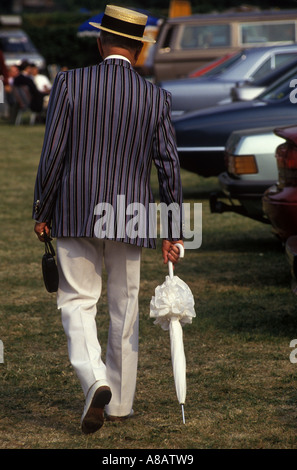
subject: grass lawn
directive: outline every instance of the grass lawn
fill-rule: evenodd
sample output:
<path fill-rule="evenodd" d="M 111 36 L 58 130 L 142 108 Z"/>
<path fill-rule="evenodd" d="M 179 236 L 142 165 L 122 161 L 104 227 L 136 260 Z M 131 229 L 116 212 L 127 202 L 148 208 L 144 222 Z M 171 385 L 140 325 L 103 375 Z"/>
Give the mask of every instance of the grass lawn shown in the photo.
<path fill-rule="evenodd" d="M 149 304 L 156 286 L 162 283 L 167 273 L 161 258 L 160 250 L 143 252 L 140 304 L 140 349 L 138 383 L 134 407 L 136 417 L 124 423 L 106 423 L 100 431 L 88 437 L 81 434 L 80 419 L 84 402 L 82 391 L 68 360 L 66 341 L 55 302 L 55 294 L 46 293 L 41 276 L 41 259 L 43 247 L 34 234 L 31 216 L 34 182 L 41 149 L 44 130 L 42 126 L 16 128 L 2 123 L 0 127 L 1 152 L 0 157 L 0 215 L 1 219 L 0 244 L 0 338 L 4 347 L 4 360 L 0 365 L 0 449 L 292 449 L 296 447 L 297 403 L 297 364 L 290 362 L 290 340 L 297 338 L 297 300 L 290 290 L 290 275 L 283 249 L 271 233 L 270 227 L 233 214 L 210 214 L 207 194 L 217 186 L 217 179 L 204 179 L 187 172 L 182 173 L 186 203 L 203 202 L 203 239 L 201 248 L 187 251 L 175 272 L 190 286 L 195 298 L 197 315 L 192 324 L 184 327 L 184 340 L 187 364 L 186 426 L 182 422 L 180 408 L 176 398 L 171 365 L 169 336 L 149 319 Z M 108 324 L 106 293 L 105 289 L 98 306 L 98 333 L 104 349 Z"/>

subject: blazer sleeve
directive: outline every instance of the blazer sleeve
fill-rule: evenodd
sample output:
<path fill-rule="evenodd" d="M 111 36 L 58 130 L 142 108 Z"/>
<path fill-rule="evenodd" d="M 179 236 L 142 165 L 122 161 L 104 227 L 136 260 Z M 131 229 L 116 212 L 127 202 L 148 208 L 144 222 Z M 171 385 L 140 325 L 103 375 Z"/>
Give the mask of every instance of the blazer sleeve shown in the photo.
<path fill-rule="evenodd" d="M 183 238 L 183 217 L 182 204 L 183 200 L 179 161 L 176 144 L 174 128 L 171 119 L 171 94 L 164 90 L 160 91 L 164 93 L 165 98 L 160 120 L 159 120 L 155 136 L 154 149 L 154 162 L 157 169 L 159 185 L 160 203 L 165 203 L 166 207 L 171 209 L 168 213 L 168 220 L 165 221 L 166 225 L 168 224 L 168 236 L 164 237 L 173 240 L 178 240 Z"/>
<path fill-rule="evenodd" d="M 64 164 L 66 150 L 69 131 L 69 115 L 70 109 L 65 77 L 65 73 L 59 73 L 56 78 L 51 92 L 47 114 L 44 141 L 37 173 L 34 192 L 33 219 L 39 222 L 50 222 L 57 194 L 60 184 L 60 180 Z"/>

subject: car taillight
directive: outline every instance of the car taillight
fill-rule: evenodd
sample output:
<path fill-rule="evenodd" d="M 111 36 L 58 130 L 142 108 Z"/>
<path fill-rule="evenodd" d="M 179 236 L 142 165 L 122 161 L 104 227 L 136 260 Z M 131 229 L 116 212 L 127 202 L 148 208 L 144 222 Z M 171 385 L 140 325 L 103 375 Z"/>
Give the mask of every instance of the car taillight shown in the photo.
<path fill-rule="evenodd" d="M 258 173 L 258 170 L 255 158 L 253 155 L 239 155 L 241 156 L 228 155 L 227 162 L 227 164 L 228 172 L 235 175 L 252 174 Z"/>
<path fill-rule="evenodd" d="M 297 147 L 293 144 L 289 142 L 285 142 L 277 147 L 276 152 L 276 156 L 279 176 L 278 183 L 279 187 L 292 186 L 297 186 Z"/>

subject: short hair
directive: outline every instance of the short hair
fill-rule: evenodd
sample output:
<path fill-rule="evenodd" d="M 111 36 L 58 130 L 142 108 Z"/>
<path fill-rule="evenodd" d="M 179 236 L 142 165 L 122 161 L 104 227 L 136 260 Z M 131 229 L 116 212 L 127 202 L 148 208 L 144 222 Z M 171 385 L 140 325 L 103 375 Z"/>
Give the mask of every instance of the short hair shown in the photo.
<path fill-rule="evenodd" d="M 115 47 L 120 47 L 126 49 L 130 51 L 141 51 L 143 44 L 141 41 L 136 40 L 119 35 L 108 32 L 102 30 L 100 33 L 100 38 L 103 45 L 107 45 L 108 44 Z"/>

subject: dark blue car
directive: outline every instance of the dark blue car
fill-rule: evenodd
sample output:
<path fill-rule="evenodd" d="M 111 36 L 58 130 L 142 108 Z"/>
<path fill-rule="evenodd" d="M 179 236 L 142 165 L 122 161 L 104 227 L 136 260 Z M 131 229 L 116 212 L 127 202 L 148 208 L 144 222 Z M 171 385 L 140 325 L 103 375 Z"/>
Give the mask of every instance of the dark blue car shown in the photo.
<path fill-rule="evenodd" d="M 217 176 L 222 172 L 226 170 L 224 160 L 225 146 L 228 138 L 234 130 L 251 129 L 272 126 L 279 127 L 297 124 L 297 66 L 288 73 L 269 88 L 255 100 L 244 102 L 238 102 L 207 108 L 202 110 L 184 114 L 182 117 L 174 118 L 174 124 L 181 167 L 202 176 Z"/>

